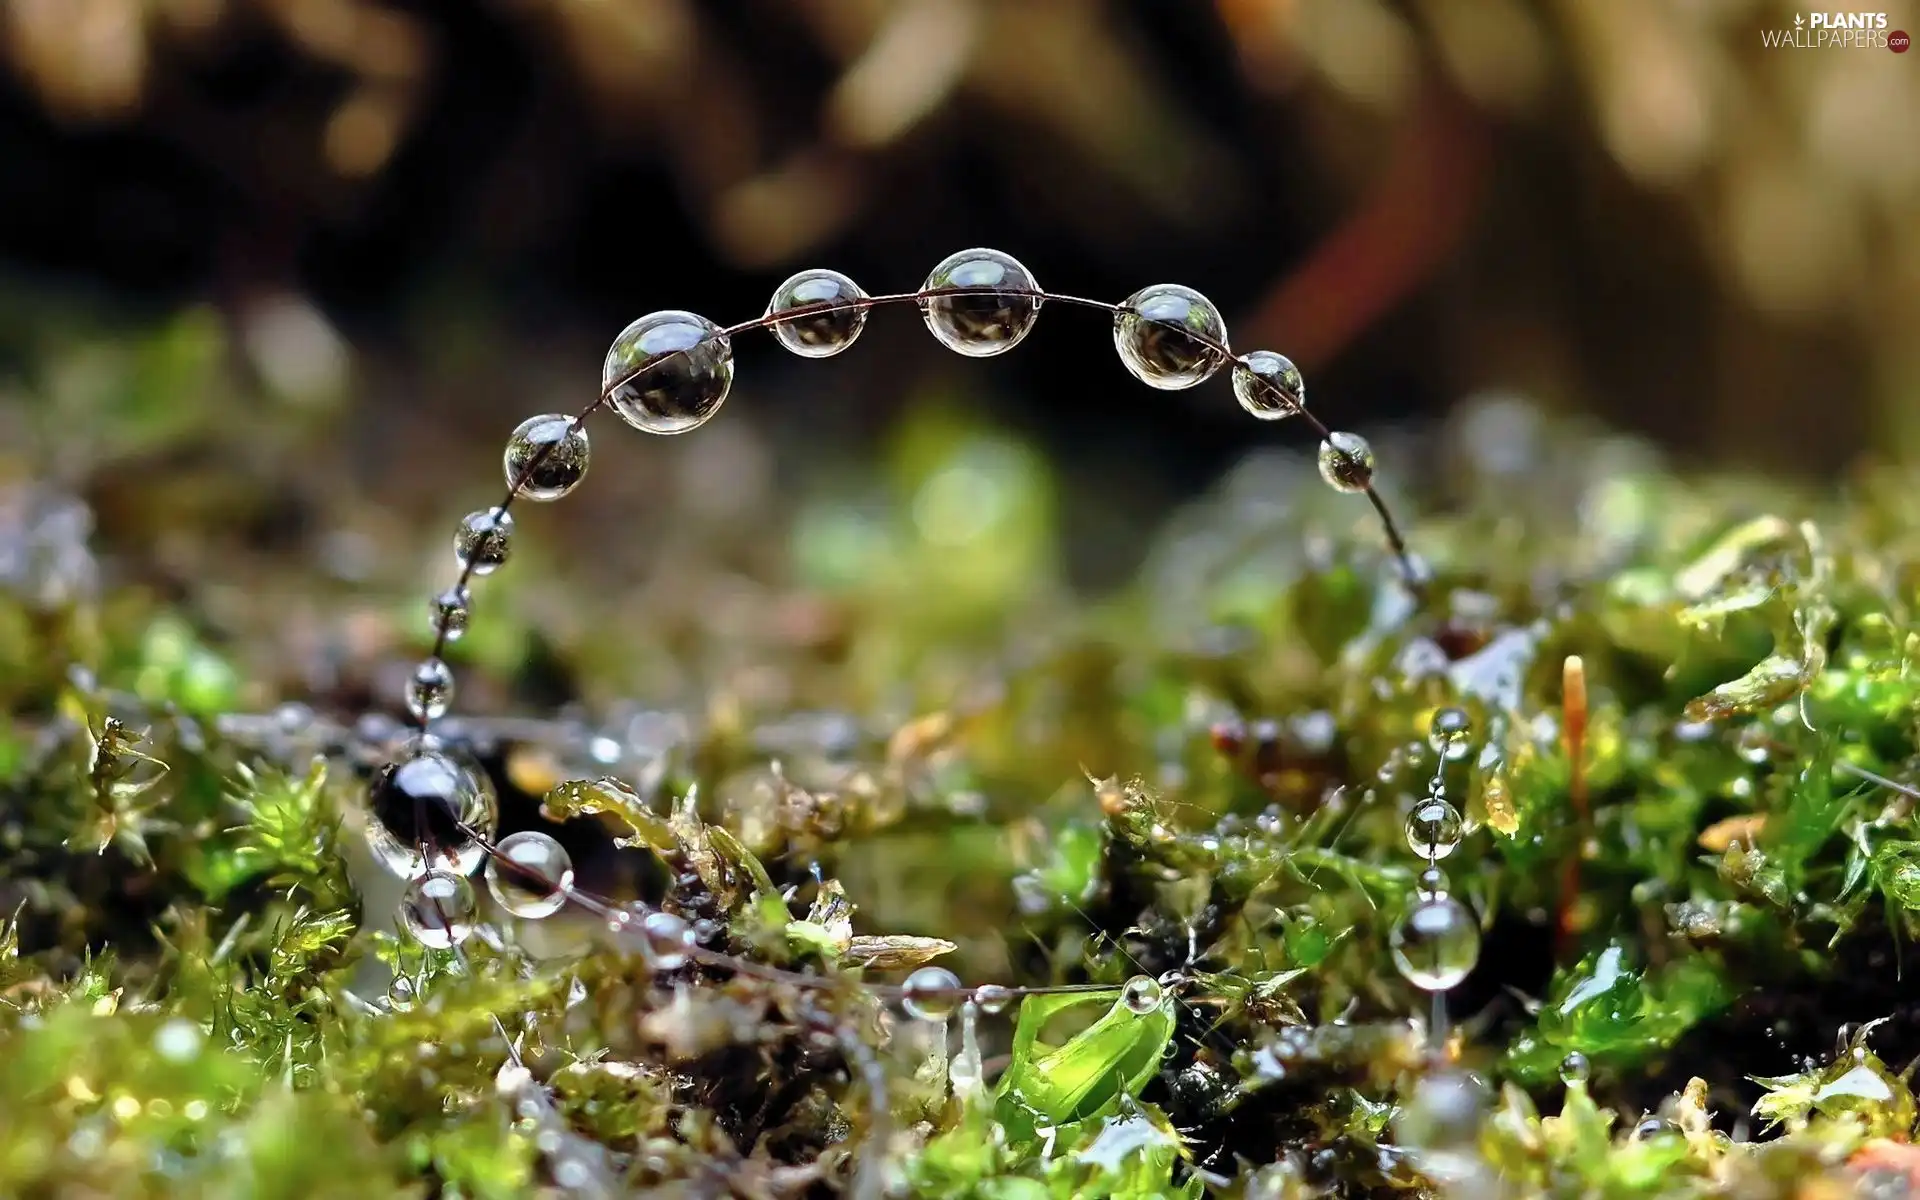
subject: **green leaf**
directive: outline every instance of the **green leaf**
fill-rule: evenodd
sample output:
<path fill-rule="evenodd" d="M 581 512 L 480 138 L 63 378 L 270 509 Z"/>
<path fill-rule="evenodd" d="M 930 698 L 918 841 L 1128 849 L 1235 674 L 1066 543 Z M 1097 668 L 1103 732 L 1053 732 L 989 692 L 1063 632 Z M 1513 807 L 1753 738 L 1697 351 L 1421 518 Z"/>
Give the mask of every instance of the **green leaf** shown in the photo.
<path fill-rule="evenodd" d="M 1011 1060 L 998 1085 L 999 1113 L 1010 1128 L 1025 1130 L 1030 1135 L 1035 1124 L 1059 1125 L 1099 1115 L 1123 1095 L 1134 1098 L 1159 1069 L 1163 1051 L 1173 1035 L 1174 1015 L 1171 995 L 1147 1013 L 1136 1013 L 1118 998 L 1118 991 L 1102 991 L 1026 997 L 1014 1033 Z M 1060 1046 L 1051 1046 L 1039 1040 L 1048 1025 L 1068 1010 L 1109 1002 L 1108 1012 Z"/>

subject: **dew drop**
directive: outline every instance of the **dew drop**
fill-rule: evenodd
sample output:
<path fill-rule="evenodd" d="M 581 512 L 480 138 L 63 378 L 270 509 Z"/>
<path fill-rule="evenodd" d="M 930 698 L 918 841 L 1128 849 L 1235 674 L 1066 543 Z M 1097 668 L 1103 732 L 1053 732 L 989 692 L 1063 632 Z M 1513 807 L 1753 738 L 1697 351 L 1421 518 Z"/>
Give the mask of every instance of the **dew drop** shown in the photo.
<path fill-rule="evenodd" d="M 684 966 L 690 957 L 694 944 L 694 933 L 687 921 L 676 914 L 654 911 L 646 915 L 640 922 L 643 942 L 643 954 L 655 971 L 672 971 Z"/>
<path fill-rule="evenodd" d="M 1462 819 L 1457 810 L 1444 799 L 1428 798 L 1417 804 L 1407 818 L 1405 832 L 1410 848 L 1423 859 L 1433 863 L 1448 858 L 1457 847 L 1462 837 Z"/>
<path fill-rule="evenodd" d="M 503 564 L 509 556 L 514 523 L 511 514 L 501 507 L 471 512 L 461 520 L 455 535 L 456 561 L 475 575 L 488 575 Z"/>
<path fill-rule="evenodd" d="M 486 863 L 485 878 L 490 892 L 499 905 L 513 916 L 529 920 L 540 920 L 555 913 L 565 906 L 575 876 L 569 854 L 557 840 L 543 832 L 525 831 L 508 836 L 500 842 Z"/>
<path fill-rule="evenodd" d="M 377 773 L 369 788 L 367 834 L 370 849 L 389 871 L 408 879 L 432 868 L 468 875 L 478 866 L 485 852 L 481 839 L 491 837 L 497 818 L 497 805 L 491 785 L 483 773 L 431 744 L 417 743 Z"/>
<path fill-rule="evenodd" d="M 987 357 L 1010 351 L 1032 330 L 1043 302 L 1040 289 L 1030 272 L 1011 256 L 987 248 L 974 248 L 953 254 L 937 265 L 922 287 L 923 292 L 951 288 L 992 288 L 995 292 L 967 295 L 924 296 L 918 301 L 926 326 L 944 346 L 968 357 Z"/>
<path fill-rule="evenodd" d="M 1442 869 L 1434 865 L 1430 865 L 1422 871 L 1418 877 L 1416 886 L 1418 895 L 1422 898 L 1441 896 L 1447 894 L 1449 887 L 1448 877 Z"/>
<path fill-rule="evenodd" d="M 392 980 L 387 991 L 387 1001 L 391 1011 L 402 1012 L 411 1011 L 417 1000 L 417 989 L 412 980 L 404 975 L 398 975 Z"/>
<path fill-rule="evenodd" d="M 454 687 L 454 678 L 451 670 L 444 661 L 438 658 L 428 658 L 417 665 L 408 681 L 405 696 L 406 709 L 415 720 L 422 722 L 436 720 L 445 715 L 450 705 Z"/>
<path fill-rule="evenodd" d="M 924 966 L 910 974 L 903 985 L 902 1006 L 909 1015 L 921 1020 L 943 1022 L 949 1019 L 957 1008 L 961 998 L 961 985 L 959 979 L 949 970 L 935 966 Z"/>
<path fill-rule="evenodd" d="M 585 478 L 589 462 L 589 442 L 586 430 L 571 417 L 561 414 L 544 414 L 524 420 L 510 435 L 504 457 L 504 472 L 509 488 L 518 488 L 518 494 L 535 501 L 552 501 L 567 495 Z"/>
<path fill-rule="evenodd" d="M 472 934 L 478 905 L 477 895 L 468 880 L 449 871 L 430 871 L 411 880 L 402 894 L 400 915 L 402 925 L 418 944 L 430 949 L 447 949 L 462 943 Z"/>
<path fill-rule="evenodd" d="M 718 410 L 730 391 L 734 370 L 730 338 L 714 323 L 689 311 L 667 310 L 646 315 L 628 326 L 613 342 L 603 366 L 603 390 L 611 389 L 609 401 L 615 412 L 631 426 L 644 432 L 667 435 L 687 432 L 707 422 Z"/>
<path fill-rule="evenodd" d="M 1189 388 L 1209 378 L 1226 360 L 1226 356 L 1208 342 L 1224 346 L 1227 340 L 1226 327 L 1216 307 L 1201 293 L 1177 284 L 1157 284 L 1130 295 L 1114 318 L 1113 336 L 1116 349 L 1127 369 L 1145 384 L 1165 391 Z"/>
<path fill-rule="evenodd" d="M 1458 707 L 1444 707 L 1434 713 L 1429 725 L 1429 745 L 1447 761 L 1461 761 L 1471 753 L 1470 735 L 1471 731 L 1471 719 L 1466 711 Z"/>
<path fill-rule="evenodd" d="M 1318 465 L 1321 476 L 1330 486 L 1341 492 L 1356 493 L 1365 491 L 1371 486 L 1375 465 L 1374 453 L 1367 441 L 1356 434 L 1333 430 L 1321 444 L 1318 456 Z"/>
<path fill-rule="evenodd" d="M 1160 984 L 1146 975 L 1133 976 L 1124 986 L 1122 992 L 1122 1001 L 1128 1010 L 1138 1015 L 1146 1015 L 1156 1010 L 1162 1002 L 1164 991 Z"/>
<path fill-rule="evenodd" d="M 1418 900 L 1389 937 L 1394 964 L 1406 981 L 1426 992 L 1444 991 L 1460 984 L 1476 965 L 1480 946 L 1480 933 L 1471 913 L 1459 902 L 1445 895 Z"/>
<path fill-rule="evenodd" d="M 467 629 L 471 613 L 471 600 L 469 591 L 464 587 L 455 586 L 447 589 L 433 597 L 429 606 L 430 631 L 437 637 L 442 637 L 449 643 L 460 640 Z"/>
<path fill-rule="evenodd" d="M 769 316 L 817 305 L 846 305 L 780 321 L 772 327 L 775 338 L 787 349 L 806 358 L 824 358 L 840 353 L 852 345 L 865 327 L 869 309 L 864 303 L 848 303 L 868 300 L 868 294 L 846 275 L 827 269 L 807 269 L 792 276 L 777 288 L 766 312 Z"/>
<path fill-rule="evenodd" d="M 1014 998 L 1012 991 L 1006 987 L 996 984 L 985 984 L 976 989 L 973 994 L 973 1001 L 981 1011 L 991 1015 L 997 1015 L 1004 1012 L 1009 1006 Z"/>
<path fill-rule="evenodd" d="M 1585 1054 L 1575 1051 L 1568 1054 L 1561 1063 L 1559 1073 L 1563 1083 L 1570 1085 L 1586 1082 L 1590 1076 L 1590 1062 Z"/>
<path fill-rule="evenodd" d="M 1232 374 L 1233 390 L 1242 407 L 1254 417 L 1264 420 L 1279 420 L 1304 411 L 1305 389 L 1303 377 L 1295 365 L 1285 356 L 1269 351 L 1255 351 L 1236 360 Z"/>

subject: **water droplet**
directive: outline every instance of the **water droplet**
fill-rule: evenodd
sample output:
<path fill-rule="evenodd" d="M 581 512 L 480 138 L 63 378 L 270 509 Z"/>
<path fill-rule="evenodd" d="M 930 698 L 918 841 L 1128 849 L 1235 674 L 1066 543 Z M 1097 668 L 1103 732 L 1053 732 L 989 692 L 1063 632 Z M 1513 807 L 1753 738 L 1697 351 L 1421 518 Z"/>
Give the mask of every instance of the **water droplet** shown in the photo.
<path fill-rule="evenodd" d="M 472 933 L 478 902 L 474 889 L 464 876 L 436 870 L 419 876 L 410 881 L 402 894 L 400 915 L 403 928 L 422 946 L 431 949 L 448 949 L 465 941 Z"/>
<path fill-rule="evenodd" d="M 944 1022 L 950 1018 L 961 1000 L 961 985 L 959 979 L 949 970 L 935 966 L 924 966 L 913 972 L 903 984 L 902 1005 L 908 1014 L 920 1020 Z"/>
<path fill-rule="evenodd" d="M 1033 328 L 1042 304 L 1039 286 L 1026 268 L 1011 256 L 984 247 L 958 252 L 942 261 L 927 278 L 922 291 L 950 288 L 997 288 L 993 293 L 923 297 L 919 302 L 925 325 L 944 346 L 969 357 L 989 357 L 1013 349 Z"/>
<path fill-rule="evenodd" d="M 1423 898 L 1445 895 L 1449 888 L 1449 880 L 1444 871 L 1437 866 L 1429 866 L 1418 875 L 1417 886 L 1418 894 Z"/>
<path fill-rule="evenodd" d="M 1177 969 L 1162 972 L 1157 981 L 1164 990 L 1178 990 L 1183 989 L 1188 985 L 1189 979 L 1186 973 Z"/>
<path fill-rule="evenodd" d="M 624 329 L 611 346 L 603 368 L 603 389 L 611 389 L 610 404 L 622 419 L 640 431 L 666 435 L 688 432 L 709 420 L 725 401 L 733 379 L 734 367 L 730 340 L 715 323 L 690 312 L 667 310 L 646 315 Z"/>
<path fill-rule="evenodd" d="M 412 1009 L 417 999 L 417 989 L 412 980 L 404 975 L 397 975 L 390 984 L 387 993 L 387 998 L 390 1011 L 405 1012 Z"/>
<path fill-rule="evenodd" d="M 869 310 L 865 304 L 853 304 L 781 321 L 772 327 L 776 339 L 789 350 L 806 358 L 823 358 L 837 354 L 851 346 L 865 327 Z M 867 300 L 867 293 L 846 275 L 827 269 L 808 269 L 791 276 L 776 290 L 767 310 L 769 316 L 813 305 L 828 305 Z"/>
<path fill-rule="evenodd" d="M 1465 710 L 1458 707 L 1444 707 L 1434 713 L 1429 726 L 1429 745 L 1447 761 L 1461 761 L 1471 753 L 1470 735 L 1471 731 L 1471 718 Z"/>
<path fill-rule="evenodd" d="M 429 869 L 449 869 L 461 875 L 473 872 L 485 854 L 481 839 L 491 837 L 498 816 L 492 786 L 483 773 L 438 748 L 416 743 L 377 774 L 369 788 L 367 834 L 370 849 L 388 870 L 403 877 L 413 877 Z"/>
<path fill-rule="evenodd" d="M 428 658 L 416 666 L 407 684 L 405 699 L 407 711 L 418 721 L 432 721 L 444 716 L 450 706 L 454 687 L 454 678 L 451 670 L 444 661 L 438 658 Z"/>
<path fill-rule="evenodd" d="M 1459 984 L 1476 965 L 1480 946 L 1479 929 L 1469 909 L 1450 897 L 1438 896 L 1417 901 L 1391 935 L 1390 943 L 1393 961 L 1405 980 L 1427 992 L 1445 991 Z"/>
<path fill-rule="evenodd" d="M 1177 284 L 1159 284 L 1144 288 L 1130 296 L 1114 318 L 1113 336 L 1116 349 L 1128 371 L 1150 386 L 1165 390 L 1189 388 L 1209 378 L 1226 360 L 1226 356 L 1207 342 L 1225 346 L 1227 338 L 1224 322 L 1215 306 L 1201 293 Z"/>
<path fill-rule="evenodd" d="M 655 910 L 642 919 L 643 954 L 655 971 L 673 971 L 685 965 L 694 945 L 694 934 L 687 920 L 675 914 Z"/>
<path fill-rule="evenodd" d="M 1269 351 L 1255 351 L 1236 360 L 1232 374 L 1233 390 L 1242 407 L 1252 415 L 1263 420 L 1279 420 L 1304 411 L 1305 387 L 1303 377 L 1295 365 L 1285 356 Z"/>
<path fill-rule="evenodd" d="M 490 893 L 506 912 L 523 919 L 538 920 L 551 915 L 565 906 L 574 877 L 570 856 L 557 840 L 544 832 L 526 831 L 511 835 L 501 841 L 486 863 L 485 877 Z"/>
<path fill-rule="evenodd" d="M 183 1018 L 177 1017 L 169 1020 L 160 1027 L 155 1035 L 154 1045 L 156 1053 L 164 1060 L 174 1063 L 183 1063 L 191 1061 L 199 1055 L 205 1040 L 204 1032 L 196 1022 Z"/>
<path fill-rule="evenodd" d="M 518 487 L 518 494 L 535 501 L 557 500 L 572 491 L 585 477 L 589 462 L 589 442 L 586 429 L 564 414 L 545 414 L 524 420 L 510 436 L 504 456 L 504 472 L 509 488 Z"/>
<path fill-rule="evenodd" d="M 499 507 L 471 512 L 461 520 L 455 536 L 456 561 L 475 575 L 487 575 L 504 563 L 509 555 L 514 524 L 511 514 Z"/>
<path fill-rule="evenodd" d="M 1633 1136 L 1636 1140 L 1644 1140 L 1664 1134 L 1681 1132 L 1674 1122 L 1660 1116 L 1651 1116 L 1641 1121 L 1634 1129 Z"/>
<path fill-rule="evenodd" d="M 997 984 L 986 984 L 977 988 L 973 994 L 973 1001 L 981 1011 L 993 1015 L 998 1015 L 1006 1010 L 1015 997 L 1009 988 Z"/>
<path fill-rule="evenodd" d="M 1423 859 L 1434 862 L 1448 858 L 1457 847 L 1462 837 L 1462 819 L 1457 810 L 1444 799 L 1428 798 L 1417 804 L 1407 818 L 1405 832 L 1410 848 Z"/>
<path fill-rule="evenodd" d="M 1560 1076 L 1564 1084 L 1586 1083 L 1590 1076 L 1590 1063 L 1586 1055 L 1577 1051 L 1567 1054 L 1560 1066 Z"/>
<path fill-rule="evenodd" d="M 1332 431 L 1319 447 L 1318 464 L 1322 478 L 1336 490 L 1349 493 L 1363 492 L 1371 486 L 1375 465 L 1374 455 L 1368 442 L 1357 435 L 1340 431 Z"/>
<path fill-rule="evenodd" d="M 1138 1015 L 1146 1015 L 1156 1010 L 1162 1002 L 1164 992 L 1160 984 L 1146 975 L 1132 977 L 1123 987 L 1122 1000 L 1128 1010 Z"/>
<path fill-rule="evenodd" d="M 437 636 L 443 636 L 448 643 L 457 641 L 464 635 L 470 619 L 471 609 L 470 592 L 464 587 L 454 586 L 432 597 L 429 608 L 430 630 Z"/>

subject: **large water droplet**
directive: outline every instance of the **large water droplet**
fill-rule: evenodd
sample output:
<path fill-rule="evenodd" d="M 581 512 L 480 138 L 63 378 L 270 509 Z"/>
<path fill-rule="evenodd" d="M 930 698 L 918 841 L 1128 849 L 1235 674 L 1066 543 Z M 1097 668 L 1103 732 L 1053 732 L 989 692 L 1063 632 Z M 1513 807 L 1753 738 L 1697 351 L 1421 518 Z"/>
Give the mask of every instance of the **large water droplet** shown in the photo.
<path fill-rule="evenodd" d="M 902 1005 L 909 1015 L 922 1020 L 944 1022 L 950 1018 L 963 998 L 959 979 L 951 971 L 935 966 L 924 966 L 913 972 L 903 984 Z"/>
<path fill-rule="evenodd" d="M 369 846 L 379 861 L 396 875 L 409 878 L 431 869 L 449 870 L 464 875 L 473 872 L 485 854 L 481 838 L 491 838 L 498 813 L 490 780 L 443 749 L 416 743 L 376 775 L 369 787 L 367 834 Z"/>
<path fill-rule="evenodd" d="M 1390 946 L 1396 969 L 1414 986 L 1428 992 L 1444 991 L 1459 985 L 1476 965 L 1480 946 L 1479 929 L 1470 911 L 1456 900 L 1443 895 L 1417 901 L 1391 935 Z"/>
<path fill-rule="evenodd" d="M 1146 975 L 1133 976 L 1123 987 L 1122 1000 L 1128 1010 L 1138 1015 L 1146 1015 L 1156 1010 L 1162 1002 L 1164 991 L 1160 984 Z"/>
<path fill-rule="evenodd" d="M 1018 344 L 1034 326 L 1042 303 L 1039 286 L 1026 268 L 1011 256 L 986 248 L 974 248 L 951 255 L 935 267 L 923 286 L 923 292 L 949 288 L 991 288 L 993 292 L 968 295 L 926 296 L 919 303 L 926 326 L 943 345 L 968 357 L 985 357 L 1004 353 Z"/>
<path fill-rule="evenodd" d="M 456 561 L 475 575 L 487 575 L 504 563 L 509 556 L 514 523 L 511 514 L 501 507 L 469 513 L 456 529 L 455 541 Z"/>
<path fill-rule="evenodd" d="M 551 915 L 565 906 L 575 876 L 570 856 L 557 840 L 542 831 L 523 831 L 503 839 L 489 858 L 484 872 L 490 893 L 506 912 L 523 919 L 538 920 Z"/>
<path fill-rule="evenodd" d="M 644 316 L 623 330 L 610 349 L 603 368 L 603 389 L 613 389 L 608 400 L 618 415 L 632 427 L 655 434 L 680 434 L 698 427 L 715 414 L 729 393 L 734 371 L 730 340 L 715 323 L 688 311 L 666 310 Z"/>
<path fill-rule="evenodd" d="M 791 276 L 776 290 L 766 313 L 770 316 L 814 306 L 845 305 L 783 320 L 771 327 L 777 340 L 789 350 L 806 358 L 823 358 L 837 354 L 851 346 L 865 327 L 869 310 L 865 304 L 848 302 L 866 301 L 868 295 L 848 276 L 828 269 L 808 269 Z"/>
<path fill-rule="evenodd" d="M 518 487 L 520 495 L 534 501 L 552 501 L 565 496 L 583 480 L 589 465 L 589 440 L 585 429 L 568 416 L 560 414 L 546 414 L 526 419 L 510 435 L 504 457 L 504 471 L 509 487 Z"/>
<path fill-rule="evenodd" d="M 1420 857 L 1430 862 L 1436 862 L 1451 856 L 1462 838 L 1462 819 L 1457 810 L 1445 799 L 1429 798 L 1417 804 L 1407 818 L 1405 833 L 1410 847 Z"/>
<path fill-rule="evenodd" d="M 1159 284 L 1144 288 L 1130 296 L 1114 318 L 1113 336 L 1117 352 L 1130 372 L 1150 386 L 1165 390 L 1185 389 L 1206 380 L 1227 360 L 1225 355 L 1211 344 L 1226 345 L 1226 327 L 1216 307 L 1201 293 L 1177 284 Z"/>

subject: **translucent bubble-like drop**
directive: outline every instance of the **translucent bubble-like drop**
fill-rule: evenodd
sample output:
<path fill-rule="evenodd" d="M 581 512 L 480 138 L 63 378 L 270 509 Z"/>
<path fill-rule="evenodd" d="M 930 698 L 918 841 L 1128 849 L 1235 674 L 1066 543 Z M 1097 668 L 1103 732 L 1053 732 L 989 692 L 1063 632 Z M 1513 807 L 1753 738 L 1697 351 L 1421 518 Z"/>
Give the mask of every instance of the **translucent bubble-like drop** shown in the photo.
<path fill-rule="evenodd" d="M 471 597 L 467 588 L 457 586 L 449 588 L 433 597 L 429 605 L 429 620 L 431 632 L 449 642 L 458 641 L 464 634 L 469 624 L 471 613 Z"/>
<path fill-rule="evenodd" d="M 498 812 L 491 784 L 482 773 L 442 749 L 418 743 L 379 771 L 369 787 L 367 833 L 370 850 L 390 872 L 407 879 L 433 868 L 465 875 L 477 868 L 485 852 L 482 839 L 492 837 Z"/>
<path fill-rule="evenodd" d="M 1430 862 L 1436 862 L 1450 856 L 1458 846 L 1462 836 L 1462 818 L 1453 805 L 1444 799 L 1428 798 L 1417 804 L 1407 818 L 1405 832 L 1409 846 L 1420 857 Z"/>
<path fill-rule="evenodd" d="M 1163 1001 L 1164 990 L 1158 981 L 1143 975 L 1130 978 L 1122 990 L 1122 1001 L 1128 1010 L 1138 1015 L 1146 1015 L 1156 1010 Z"/>
<path fill-rule="evenodd" d="M 586 429 L 567 415 L 546 414 L 524 420 L 510 435 L 504 457 L 504 472 L 508 485 L 519 489 L 518 494 L 535 501 L 552 501 L 567 495 L 585 478 L 589 463 L 589 441 Z"/>
<path fill-rule="evenodd" d="M 1201 293 L 1178 284 L 1159 284 L 1144 288 L 1129 297 L 1114 317 L 1113 336 L 1116 349 L 1127 369 L 1145 384 L 1163 390 L 1185 389 L 1206 380 L 1226 362 L 1226 355 L 1209 343 L 1224 346 L 1227 340 L 1225 324 L 1217 308 Z"/>
<path fill-rule="evenodd" d="M 1445 872 L 1436 865 L 1430 865 L 1420 872 L 1416 884 L 1417 894 L 1423 898 L 1445 895 L 1449 889 L 1449 881 Z"/>
<path fill-rule="evenodd" d="M 1472 752 L 1469 737 L 1471 730 L 1471 718 L 1464 709 L 1450 706 L 1437 710 L 1431 719 L 1429 727 L 1429 743 L 1434 751 L 1450 762 L 1461 761 Z"/>
<path fill-rule="evenodd" d="M 695 942 L 693 930 L 687 921 L 678 915 L 661 911 L 654 911 L 646 915 L 640 923 L 644 957 L 655 971 L 672 971 L 684 966 L 691 955 Z"/>
<path fill-rule="evenodd" d="M 1560 1066 L 1560 1075 L 1562 1082 L 1569 1085 L 1587 1082 L 1591 1073 L 1591 1065 L 1587 1056 L 1578 1051 L 1572 1051 L 1564 1058 Z"/>
<path fill-rule="evenodd" d="M 791 276 L 776 290 L 767 310 L 768 317 L 812 306 L 844 305 L 786 319 L 771 326 L 776 339 L 787 349 L 806 358 L 823 358 L 838 354 L 852 345 L 864 328 L 868 317 L 867 293 L 846 275 L 827 269 L 808 269 Z"/>
<path fill-rule="evenodd" d="M 1371 486 L 1375 467 L 1375 458 L 1369 443 L 1358 435 L 1333 430 L 1321 444 L 1318 457 L 1318 467 L 1323 480 L 1336 490 L 1348 493 L 1364 492 Z"/>
<path fill-rule="evenodd" d="M 665 310 L 642 317 L 624 329 L 611 346 L 603 368 L 603 390 L 612 389 L 608 399 L 616 414 L 640 431 L 666 435 L 683 433 L 701 426 L 717 412 L 730 391 L 734 370 L 730 339 L 721 327 L 696 314 L 678 310 Z"/>
<path fill-rule="evenodd" d="M 903 984 L 902 1005 L 908 1014 L 920 1020 L 944 1022 L 950 1018 L 962 999 L 960 982 L 953 972 L 937 966 L 925 966 L 914 971 Z"/>
<path fill-rule="evenodd" d="M 478 906 L 477 895 L 467 879 L 450 871 L 430 871 L 411 880 L 402 894 L 400 915 L 402 926 L 420 945 L 429 949 L 448 949 L 463 942 L 472 934 Z"/>
<path fill-rule="evenodd" d="M 485 876 L 489 891 L 500 906 L 513 916 L 529 920 L 540 920 L 555 913 L 565 906 L 575 876 L 570 856 L 560 843 L 548 834 L 536 831 L 524 831 L 503 838 L 486 861 Z"/>
<path fill-rule="evenodd" d="M 1305 387 L 1302 374 L 1290 359 L 1270 351 L 1255 351 L 1237 359 L 1232 372 L 1232 385 L 1236 397 L 1247 412 L 1261 420 L 1277 420 L 1299 414 L 1305 407 Z"/>
<path fill-rule="evenodd" d="M 969 295 L 926 296 L 918 301 L 926 326 L 943 345 L 968 357 L 987 357 L 1010 351 L 1032 330 L 1044 299 L 1032 274 L 1013 257 L 992 249 L 974 248 L 951 255 L 935 267 L 923 286 L 923 292 L 951 288 L 990 288 L 996 291 Z"/>
<path fill-rule="evenodd" d="M 1007 987 L 997 984 L 985 984 L 975 989 L 972 999 L 982 1012 L 992 1015 L 1003 1013 L 1010 1005 L 1014 998 L 1012 991 Z"/>
<path fill-rule="evenodd" d="M 411 1010 L 417 1000 L 417 988 L 411 979 L 404 975 L 397 975 L 391 982 L 387 991 L 388 1006 L 391 1011 L 404 1012 Z"/>
<path fill-rule="evenodd" d="M 461 520 L 455 535 L 456 559 L 462 567 L 480 576 L 489 574 L 505 563 L 509 555 L 514 524 L 511 514 L 501 507 L 471 512 Z"/>
<path fill-rule="evenodd" d="M 416 666 L 408 681 L 405 696 L 406 709 L 416 721 L 436 720 L 445 715 L 451 703 L 454 687 L 454 674 L 444 661 L 436 657 L 426 659 Z"/>
<path fill-rule="evenodd" d="M 1390 936 L 1390 946 L 1395 966 L 1407 981 L 1423 991 L 1437 992 L 1451 989 L 1463 981 L 1477 963 L 1481 936 L 1472 914 L 1463 904 L 1443 894 L 1418 900 Z"/>

